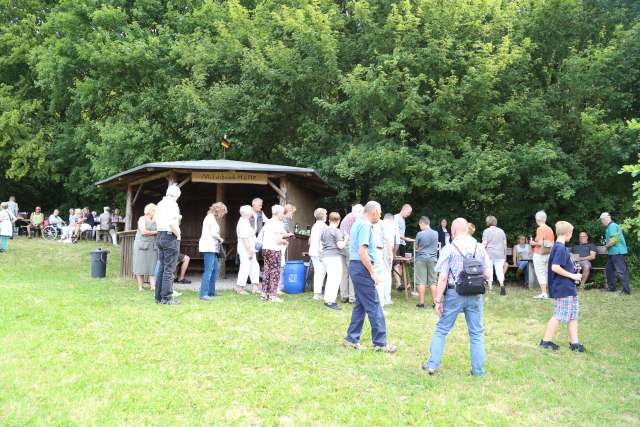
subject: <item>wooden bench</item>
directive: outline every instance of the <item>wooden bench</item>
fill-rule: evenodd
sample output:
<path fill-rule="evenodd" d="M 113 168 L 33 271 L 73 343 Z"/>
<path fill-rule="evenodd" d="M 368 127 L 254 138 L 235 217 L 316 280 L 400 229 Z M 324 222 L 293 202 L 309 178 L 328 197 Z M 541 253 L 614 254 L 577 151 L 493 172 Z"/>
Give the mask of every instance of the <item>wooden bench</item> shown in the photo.
<path fill-rule="evenodd" d="M 607 269 L 604 267 L 595 265 L 598 260 L 606 259 L 608 252 L 606 246 L 597 246 L 597 252 L 596 259 L 592 261 L 591 273 L 589 279 L 593 279 L 593 273 L 602 272 L 604 279 L 604 284 L 606 288 L 606 276 L 603 272 Z M 526 260 L 529 261 L 528 276 L 529 288 L 539 288 L 539 285 L 535 276 L 532 260 Z M 517 269 L 517 265 L 513 265 L 512 247 L 507 247 L 507 256 L 508 270 Z M 572 254 L 572 260 L 577 262 L 578 258 L 576 255 Z"/>

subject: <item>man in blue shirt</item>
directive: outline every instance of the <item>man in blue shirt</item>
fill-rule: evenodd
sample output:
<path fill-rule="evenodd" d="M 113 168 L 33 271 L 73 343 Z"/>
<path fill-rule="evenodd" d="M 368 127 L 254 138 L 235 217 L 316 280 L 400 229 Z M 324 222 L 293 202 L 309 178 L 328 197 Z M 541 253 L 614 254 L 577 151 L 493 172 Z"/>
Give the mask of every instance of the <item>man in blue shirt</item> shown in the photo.
<path fill-rule="evenodd" d="M 608 259 L 605 272 L 608 290 L 612 292 L 616 292 L 616 275 L 620 276 L 623 287 L 622 293 L 628 295 L 630 294 L 629 278 L 626 263 L 627 247 L 623 232 L 620 226 L 613 221 L 609 213 L 605 212 L 600 215 L 601 224 L 606 227 L 605 236 L 605 244 L 608 250 Z"/>
<path fill-rule="evenodd" d="M 359 350 L 364 349 L 359 342 L 364 322 L 365 314 L 369 317 L 372 339 L 375 351 L 393 353 L 397 352 L 397 347 L 387 343 L 385 318 L 375 286 L 380 286 L 380 280 L 375 272 L 374 265 L 376 258 L 376 246 L 372 226 L 380 220 L 381 208 L 379 202 L 371 201 L 365 205 L 363 214 L 351 227 L 349 239 L 349 274 L 353 283 L 356 298 L 353 309 L 351 320 L 344 343 L 347 346 Z"/>

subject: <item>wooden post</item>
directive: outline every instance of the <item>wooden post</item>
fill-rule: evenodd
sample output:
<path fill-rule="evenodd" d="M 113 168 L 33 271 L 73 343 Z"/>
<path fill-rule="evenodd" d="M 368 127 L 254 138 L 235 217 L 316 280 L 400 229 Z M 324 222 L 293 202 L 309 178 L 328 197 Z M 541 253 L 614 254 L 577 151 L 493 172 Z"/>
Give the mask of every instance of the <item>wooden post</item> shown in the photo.
<path fill-rule="evenodd" d="M 280 190 L 282 194 L 279 199 L 280 199 L 280 204 L 284 206 L 288 201 L 288 191 L 287 193 L 288 185 L 288 181 L 286 177 L 282 177 L 281 179 L 280 177 Z"/>
<path fill-rule="evenodd" d="M 126 202 L 125 217 L 125 231 L 130 231 L 132 224 L 132 219 L 133 211 L 132 213 L 133 205 L 133 186 L 129 185 L 127 188 Z"/>
<path fill-rule="evenodd" d="M 224 203 L 225 195 L 225 186 L 221 183 L 216 183 L 216 202 Z M 227 242 L 226 229 L 226 216 L 219 220 L 220 236 Z M 219 268 L 220 273 L 219 277 L 226 278 L 226 259 L 223 259 Z"/>

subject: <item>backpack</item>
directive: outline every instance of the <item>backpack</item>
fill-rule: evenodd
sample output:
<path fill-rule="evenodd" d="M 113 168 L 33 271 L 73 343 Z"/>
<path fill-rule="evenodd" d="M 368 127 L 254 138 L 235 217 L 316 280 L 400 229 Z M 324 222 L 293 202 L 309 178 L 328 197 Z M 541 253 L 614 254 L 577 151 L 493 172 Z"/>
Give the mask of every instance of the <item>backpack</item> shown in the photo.
<path fill-rule="evenodd" d="M 453 245 L 463 258 L 463 268 L 455 283 L 455 290 L 460 295 L 477 295 L 485 293 L 485 285 L 486 281 L 484 277 L 482 263 L 475 258 L 477 249 L 477 242 L 476 244 L 473 255 L 464 255 L 456 245 L 452 243 Z"/>

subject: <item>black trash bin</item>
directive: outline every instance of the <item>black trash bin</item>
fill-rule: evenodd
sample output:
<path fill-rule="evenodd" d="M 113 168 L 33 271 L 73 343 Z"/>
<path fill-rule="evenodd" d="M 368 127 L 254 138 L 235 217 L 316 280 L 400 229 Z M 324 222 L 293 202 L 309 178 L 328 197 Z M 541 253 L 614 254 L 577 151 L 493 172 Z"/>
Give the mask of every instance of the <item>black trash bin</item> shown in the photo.
<path fill-rule="evenodd" d="M 90 252 L 91 256 L 91 278 L 102 278 L 106 277 L 106 273 L 107 257 L 108 251 L 99 248 Z"/>

